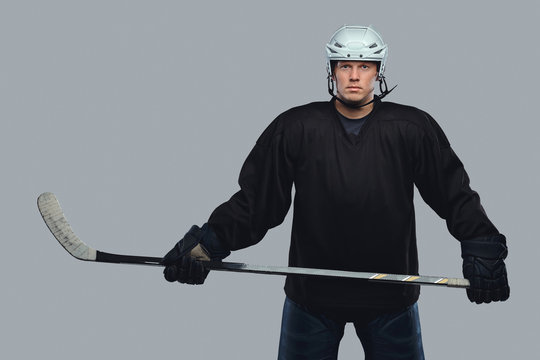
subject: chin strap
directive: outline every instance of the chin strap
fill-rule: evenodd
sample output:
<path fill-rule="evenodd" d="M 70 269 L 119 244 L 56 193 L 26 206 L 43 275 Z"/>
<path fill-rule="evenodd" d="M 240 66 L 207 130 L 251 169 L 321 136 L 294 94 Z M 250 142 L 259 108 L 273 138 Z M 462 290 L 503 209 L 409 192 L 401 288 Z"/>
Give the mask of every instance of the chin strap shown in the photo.
<path fill-rule="evenodd" d="M 328 91 L 331 96 L 338 101 L 344 105 L 351 108 L 356 109 L 366 106 L 374 102 L 378 99 L 378 100 L 382 99 L 395 89 L 398 86 L 396 85 L 389 90 L 384 76 L 379 77 L 379 87 L 381 94 L 379 95 L 375 95 L 373 99 L 365 104 L 359 105 L 347 102 L 334 95 L 334 83 L 329 75 L 328 77 Z M 382 88 L 384 84 L 384 89 Z"/>

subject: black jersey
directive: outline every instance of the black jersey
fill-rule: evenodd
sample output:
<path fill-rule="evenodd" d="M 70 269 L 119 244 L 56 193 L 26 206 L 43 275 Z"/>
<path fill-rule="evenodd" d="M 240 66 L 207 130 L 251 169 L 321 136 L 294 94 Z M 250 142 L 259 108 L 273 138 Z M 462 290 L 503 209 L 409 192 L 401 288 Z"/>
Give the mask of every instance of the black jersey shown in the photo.
<path fill-rule="evenodd" d="M 290 207 L 293 183 L 295 189 L 293 221 L 289 257 L 289 266 L 389 273 L 418 274 L 418 264 L 412 187 L 416 185 L 424 201 L 442 218 L 446 220 L 449 231 L 459 242 L 499 233 L 484 212 L 477 193 L 470 189 L 467 174 L 440 127 L 429 114 L 416 108 L 378 100 L 358 135 L 347 134 L 337 115 L 333 101 L 313 103 L 291 109 L 278 116 L 262 134 L 243 165 L 239 178 L 240 190 L 213 212 L 208 221 L 220 239 L 233 251 L 258 243 L 269 229 L 282 223 Z M 359 280 L 312 277 L 288 276 L 285 285 L 286 294 L 294 301 L 311 307 L 329 309 L 394 308 L 413 304 L 419 297 L 419 286 L 375 284 Z"/>

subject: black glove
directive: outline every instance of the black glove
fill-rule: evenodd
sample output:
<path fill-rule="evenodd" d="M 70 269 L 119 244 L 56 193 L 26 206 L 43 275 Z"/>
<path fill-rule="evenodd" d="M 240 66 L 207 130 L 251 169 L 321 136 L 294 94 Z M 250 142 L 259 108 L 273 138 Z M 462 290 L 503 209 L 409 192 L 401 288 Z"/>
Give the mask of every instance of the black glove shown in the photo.
<path fill-rule="evenodd" d="M 208 224 L 205 224 L 200 228 L 194 224 L 191 228 L 179 242 L 167 253 L 163 259 L 163 264 L 165 265 L 164 274 L 165 279 L 170 282 L 176 281 L 189 284 L 203 284 L 209 272 L 204 266 L 203 261 L 220 261 L 231 253 L 230 251 L 224 248 L 217 238 L 215 234 Z"/>
<path fill-rule="evenodd" d="M 470 301 L 479 304 L 500 301 L 504 301 L 508 299 L 510 291 L 508 283 L 506 268 L 504 261 L 508 252 L 504 235 L 497 235 L 495 236 L 461 242 L 462 255 L 463 261 L 463 271 L 464 277 L 470 281 L 470 288 L 467 289 L 467 295 Z"/>

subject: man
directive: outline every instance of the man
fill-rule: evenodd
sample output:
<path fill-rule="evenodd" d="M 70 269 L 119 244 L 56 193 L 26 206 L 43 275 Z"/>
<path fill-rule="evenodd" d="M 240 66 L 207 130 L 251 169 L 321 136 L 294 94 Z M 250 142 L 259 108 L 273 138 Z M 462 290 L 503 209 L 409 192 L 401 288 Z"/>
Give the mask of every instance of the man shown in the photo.
<path fill-rule="evenodd" d="M 295 185 L 294 211 L 289 262 L 290 266 L 376 272 L 418 274 L 413 193 L 414 184 L 425 201 L 438 215 L 446 220 L 450 233 L 461 242 L 464 274 L 471 282 L 471 288 L 466 291 L 471 302 L 482 303 L 507 300 L 509 292 L 504 261 L 507 251 L 505 239 L 486 216 L 477 194 L 470 188 L 467 174 L 440 127 L 430 115 L 418 109 L 380 100 L 389 93 L 384 76 L 388 48 L 378 33 L 370 27 L 344 26 L 335 33 L 327 45 L 328 89 L 333 98 L 328 102 L 316 102 L 291 109 L 278 116 L 262 134 L 243 165 L 239 178 L 240 190 L 216 209 L 202 229 L 194 225 L 185 236 L 164 258 L 166 280 L 196 284 L 203 283 L 207 273 L 200 260 L 221 260 L 234 251 L 260 242 L 267 230 L 282 223 L 291 203 L 291 187 Z M 279 359 L 335 359 L 346 322 L 353 322 L 368 359 L 424 359 L 417 305 L 419 286 L 374 284 L 357 280 L 288 276 L 285 285 L 286 294 L 279 349 Z M 381 95 L 374 96 L 376 81 L 380 84 Z"/>

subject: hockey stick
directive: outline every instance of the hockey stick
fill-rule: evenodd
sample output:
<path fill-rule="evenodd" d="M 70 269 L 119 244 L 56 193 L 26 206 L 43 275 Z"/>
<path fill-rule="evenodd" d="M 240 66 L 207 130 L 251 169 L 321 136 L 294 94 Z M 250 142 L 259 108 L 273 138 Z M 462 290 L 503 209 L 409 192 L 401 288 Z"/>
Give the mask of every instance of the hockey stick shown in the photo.
<path fill-rule="evenodd" d="M 299 275 L 333 277 L 362 279 L 370 281 L 420 285 L 427 285 L 466 288 L 470 286 L 468 279 L 428 276 L 406 275 L 362 272 L 322 269 L 253 265 L 241 263 L 219 262 L 206 262 L 205 267 L 210 270 L 282 275 Z M 38 198 L 38 208 L 47 226 L 57 240 L 71 255 L 80 260 L 109 263 L 163 266 L 162 258 L 156 257 L 121 255 L 104 252 L 91 248 L 76 236 L 64 215 L 59 203 L 53 193 L 43 193 Z"/>

